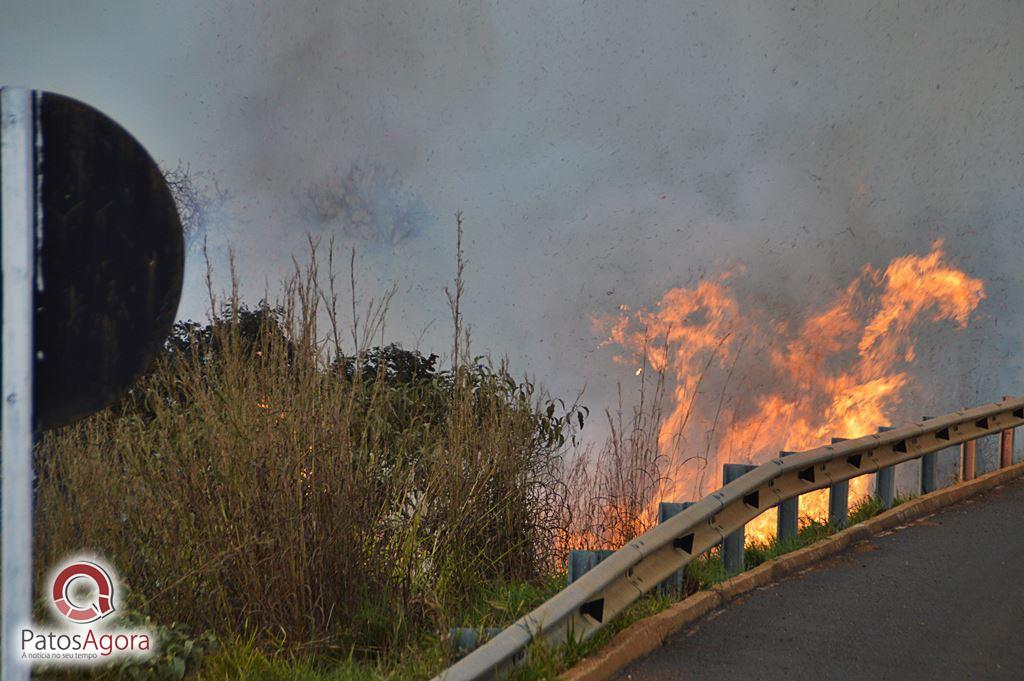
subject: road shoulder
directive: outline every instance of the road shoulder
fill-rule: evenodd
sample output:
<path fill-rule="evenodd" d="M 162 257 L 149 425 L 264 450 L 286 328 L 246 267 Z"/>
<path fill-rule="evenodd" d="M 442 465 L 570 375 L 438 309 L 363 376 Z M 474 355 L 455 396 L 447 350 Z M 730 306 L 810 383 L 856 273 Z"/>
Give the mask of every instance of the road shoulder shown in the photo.
<path fill-rule="evenodd" d="M 669 636 L 715 611 L 754 589 L 766 586 L 807 569 L 861 541 L 884 532 L 895 530 L 963 500 L 1024 476 L 1024 462 L 916 498 L 813 544 L 766 562 L 723 583 L 712 589 L 698 592 L 657 614 L 639 621 L 618 634 L 605 646 L 560 676 L 565 681 L 606 681 L 630 664 L 658 649 Z"/>

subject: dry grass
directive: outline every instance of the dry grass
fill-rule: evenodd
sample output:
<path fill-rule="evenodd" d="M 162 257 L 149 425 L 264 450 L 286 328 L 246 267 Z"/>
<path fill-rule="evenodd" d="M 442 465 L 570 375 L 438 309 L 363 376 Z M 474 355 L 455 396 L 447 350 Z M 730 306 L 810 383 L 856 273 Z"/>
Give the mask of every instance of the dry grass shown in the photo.
<path fill-rule="evenodd" d="M 37 565 L 41 572 L 69 553 L 89 549 L 111 560 L 158 622 L 185 622 L 229 638 L 242 636 L 265 648 L 331 656 L 391 654 L 416 640 L 464 623 L 461 616 L 477 607 L 489 584 L 542 579 L 557 562 L 556 547 L 564 545 L 567 518 L 562 455 L 578 412 L 547 399 L 529 382 L 512 379 L 507 367 L 469 358 L 468 334 L 461 330 L 457 294 L 452 297 L 458 343 L 453 370 L 437 370 L 436 359 L 390 347 L 369 348 L 370 339 L 379 338 L 388 298 L 369 304 L 347 334 L 341 328 L 332 254 L 322 276 L 314 243 L 309 265 L 296 268 L 276 306 L 244 307 L 234 296 L 223 302 L 211 299 L 215 322 L 180 326 L 167 353 L 124 401 L 79 423 L 44 436 L 38 448 Z M 351 310 L 357 311 L 353 269 Z M 346 354 L 342 338 L 354 338 Z"/>
<path fill-rule="evenodd" d="M 657 506 L 659 492 L 666 481 L 664 472 L 670 460 L 659 448 L 659 436 L 662 420 L 661 410 L 665 384 L 663 375 L 657 375 L 653 381 L 641 380 L 636 403 L 627 419 L 620 388 L 618 411 L 605 411 L 610 433 L 604 444 L 598 449 L 590 449 L 573 459 L 566 476 L 567 486 L 572 491 L 568 526 L 570 530 L 569 549 L 617 549 L 649 529 L 656 522 L 651 510 Z"/>
<path fill-rule="evenodd" d="M 259 677 L 264 664 L 287 676 L 297 669 L 349 669 L 355 675 L 427 677 L 452 660 L 443 636 L 450 626 L 503 626 L 541 602 L 560 585 L 569 548 L 617 548 L 649 527 L 668 463 L 659 446 L 665 376 L 641 380 L 636 407 L 605 411 L 611 435 L 601 448 L 577 451 L 587 408 L 549 398 L 529 380 L 513 378 L 507 365 L 472 356 L 470 336 L 460 309 L 464 286 L 460 215 L 455 280 L 445 291 L 451 311 L 452 349 L 442 369 L 437 358 L 385 344 L 383 329 L 392 293 L 360 303 L 353 252 L 347 279 L 337 275 L 333 245 L 323 250 L 311 240 L 306 264 L 297 263 L 273 305 L 244 306 L 234 292 L 218 300 L 208 271 L 210 324 L 180 323 L 154 369 L 119 403 L 72 426 L 45 434 L 37 449 L 36 577 L 69 554 L 88 550 L 107 558 L 128 582 L 134 607 L 160 624 L 183 623 L 194 632 L 211 631 L 227 644 L 201 673 L 249 665 L 249 677 Z"/>

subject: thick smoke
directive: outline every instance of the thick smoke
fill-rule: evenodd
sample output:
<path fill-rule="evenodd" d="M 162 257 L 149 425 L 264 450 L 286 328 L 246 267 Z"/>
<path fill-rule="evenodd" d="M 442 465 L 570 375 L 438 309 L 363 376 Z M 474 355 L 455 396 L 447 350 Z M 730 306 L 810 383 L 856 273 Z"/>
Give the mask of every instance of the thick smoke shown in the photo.
<path fill-rule="evenodd" d="M 612 405 L 615 381 L 630 379 L 630 370 L 615 365 L 590 326 L 591 315 L 654 304 L 664 292 L 743 262 L 752 294 L 780 318 L 826 301 L 866 264 L 881 267 L 898 255 L 923 252 L 939 237 L 953 262 L 986 282 L 987 295 L 967 331 L 939 330 L 918 344 L 924 377 L 907 401 L 934 412 L 1021 391 L 1021 227 L 1024 222 L 1024 4 L 993 0 L 959 4 L 929 0 L 759 3 L 653 1 L 368 3 L 303 0 L 287 3 L 164 3 L 146 10 L 127 0 L 69 8 L 35 0 L 7 2 L 0 26 L 0 80 L 59 90 L 97 104 L 138 134 L 157 157 L 215 173 L 232 198 L 229 219 L 208 228 L 215 256 L 235 248 L 242 278 L 258 293 L 287 270 L 307 231 L 333 234 L 362 252 L 368 286 L 401 285 L 389 329 L 398 338 L 441 351 L 449 336 L 442 287 L 452 274 L 454 235 L 446 217 L 463 208 L 467 221 L 467 310 L 478 348 L 509 354 L 515 366 L 535 372 L 559 395 L 571 395 L 585 381 L 592 406 Z M 201 267 L 191 267 L 183 315 L 202 314 Z"/>
<path fill-rule="evenodd" d="M 354 163 L 345 171 L 336 168 L 324 181 L 314 184 L 308 191 L 308 217 L 323 230 L 339 232 L 342 236 L 362 244 L 381 243 L 391 245 L 418 236 L 431 221 L 429 210 L 423 202 L 405 188 L 397 171 L 389 171 L 378 164 L 365 165 Z"/>

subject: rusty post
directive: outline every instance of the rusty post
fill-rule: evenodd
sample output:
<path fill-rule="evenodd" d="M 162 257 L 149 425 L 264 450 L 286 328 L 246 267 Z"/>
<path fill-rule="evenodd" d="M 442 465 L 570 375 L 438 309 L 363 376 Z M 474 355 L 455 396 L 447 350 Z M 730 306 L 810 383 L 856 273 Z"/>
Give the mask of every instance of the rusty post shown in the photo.
<path fill-rule="evenodd" d="M 938 452 L 933 453 L 923 455 L 920 460 L 921 464 L 920 475 L 920 494 L 924 495 L 937 490 L 937 472 Z M 933 416 L 921 416 L 922 422 L 932 420 Z"/>
<path fill-rule="evenodd" d="M 1015 428 L 1010 428 L 1000 433 L 1000 468 L 1005 468 L 1013 465 L 1014 441 Z M 1003 400 L 1011 399 L 1011 396 L 1003 396 Z"/>
<path fill-rule="evenodd" d="M 781 541 L 787 539 L 796 537 L 799 530 L 799 496 L 782 502 L 777 506 L 777 539 Z M 795 452 L 781 451 L 778 455 L 781 457 L 789 456 Z"/>
<path fill-rule="evenodd" d="M 742 527 L 726 536 L 722 544 L 722 560 L 724 569 L 727 574 L 742 572 L 744 568 L 744 555 L 745 535 L 744 528 Z M 738 479 L 743 475 L 757 468 L 755 465 L 743 464 L 733 464 L 725 463 L 723 467 L 723 485 L 726 485 Z"/>
<path fill-rule="evenodd" d="M 975 479 L 976 457 L 976 441 L 973 440 L 962 443 L 961 448 L 961 462 L 962 480 L 967 481 Z"/>
<path fill-rule="evenodd" d="M 1005 468 L 1013 464 L 1014 440 L 1014 429 L 1008 429 L 1000 433 L 1000 467 Z"/>

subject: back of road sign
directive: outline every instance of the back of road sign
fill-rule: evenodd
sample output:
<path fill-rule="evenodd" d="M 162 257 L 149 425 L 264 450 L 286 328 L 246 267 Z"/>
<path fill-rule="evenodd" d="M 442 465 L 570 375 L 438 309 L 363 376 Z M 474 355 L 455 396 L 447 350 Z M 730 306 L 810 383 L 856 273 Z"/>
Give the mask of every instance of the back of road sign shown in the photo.
<path fill-rule="evenodd" d="M 172 196 L 156 163 L 134 138 L 106 115 L 76 100 L 56 94 L 34 91 L 35 177 L 37 221 L 34 305 L 34 422 L 37 430 L 68 423 L 113 402 L 146 369 L 170 332 L 181 291 L 184 253 L 182 231 Z"/>
<path fill-rule="evenodd" d="M 33 432 L 69 422 L 111 403 L 148 367 L 167 337 L 175 315 L 182 284 L 184 249 L 180 223 L 170 192 L 156 164 L 140 144 L 110 118 L 81 102 L 51 93 L 0 88 L 0 227 L 2 251 L 2 409 L 0 413 L 2 509 L 2 677 L 9 681 L 28 681 L 30 671 L 15 650 L 18 628 L 32 619 Z"/>

